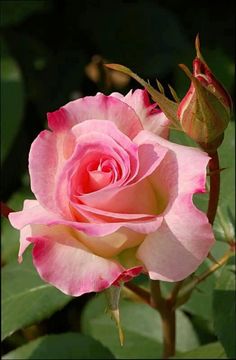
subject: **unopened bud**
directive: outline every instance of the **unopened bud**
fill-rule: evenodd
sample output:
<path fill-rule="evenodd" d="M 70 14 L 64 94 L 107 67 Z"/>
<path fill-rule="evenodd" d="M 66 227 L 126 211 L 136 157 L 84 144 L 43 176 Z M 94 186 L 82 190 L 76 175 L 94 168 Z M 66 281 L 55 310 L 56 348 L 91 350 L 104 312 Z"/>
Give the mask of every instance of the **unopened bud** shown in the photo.
<path fill-rule="evenodd" d="M 215 77 L 203 58 L 200 51 L 199 39 L 197 35 L 196 42 L 197 57 L 193 60 L 193 75 L 185 65 L 180 65 L 180 66 L 191 80 L 190 88 L 178 107 L 178 117 L 181 123 L 183 130 L 193 139 L 203 147 L 206 151 L 215 151 L 223 139 L 223 134 L 229 122 L 232 108 L 232 102 L 230 96 L 222 85 Z"/>

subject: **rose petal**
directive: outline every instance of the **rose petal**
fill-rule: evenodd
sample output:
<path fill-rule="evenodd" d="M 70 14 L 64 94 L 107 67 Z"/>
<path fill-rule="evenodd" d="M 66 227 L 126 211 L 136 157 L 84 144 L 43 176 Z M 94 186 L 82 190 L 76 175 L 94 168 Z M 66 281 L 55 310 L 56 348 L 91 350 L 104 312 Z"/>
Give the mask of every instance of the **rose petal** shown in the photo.
<path fill-rule="evenodd" d="M 125 150 L 131 154 L 132 156 L 136 157 L 137 145 L 133 143 L 130 139 L 130 138 L 120 131 L 118 127 L 112 122 L 108 120 L 102 120 L 90 119 L 90 121 L 85 121 L 76 125 L 72 128 L 72 132 L 76 137 L 78 142 L 79 140 L 80 142 L 80 136 L 87 135 L 93 133 L 100 133 L 103 135 L 107 135 L 110 137 Z"/>
<path fill-rule="evenodd" d="M 156 216 L 154 215 L 142 213 L 137 213 L 115 212 L 103 210 L 97 208 L 93 208 L 84 204 L 76 203 L 78 204 L 72 203 L 72 205 L 78 212 L 87 213 L 84 217 L 89 217 L 88 213 L 99 216 L 96 219 L 96 216 L 91 216 L 91 220 L 97 219 L 95 221 L 98 222 L 100 218 L 101 219 L 105 222 L 121 221 L 128 220 L 130 221 L 135 220 L 148 219 L 152 219 Z"/>
<path fill-rule="evenodd" d="M 88 179 L 90 191 L 92 191 L 93 192 L 103 188 L 110 184 L 111 184 L 112 178 L 113 177 L 111 172 L 95 171 L 90 171 L 88 172 L 89 176 L 89 179 Z"/>
<path fill-rule="evenodd" d="M 26 239 L 31 236 L 32 236 L 32 232 L 31 227 L 32 226 L 28 225 L 21 229 L 20 234 L 20 245 L 18 253 L 18 262 L 21 263 L 22 261 L 22 256 L 24 252 L 31 243 Z"/>
<path fill-rule="evenodd" d="M 31 188 L 37 199 L 42 205 L 51 210 L 58 212 L 58 208 L 55 202 L 55 187 L 59 173 L 65 162 L 72 153 L 74 145 L 74 139 L 72 133 L 63 133 L 55 134 L 45 130 L 39 134 L 32 144 L 29 155 L 29 168 L 31 183 Z"/>
<path fill-rule="evenodd" d="M 129 164 L 131 176 L 132 179 L 136 175 L 138 168 L 138 162 L 137 153 L 138 149 L 137 145 L 130 140 L 125 134 L 121 133 L 115 124 L 110 121 L 104 120 L 92 120 L 86 121 L 77 125 L 72 128 L 72 132 L 75 136 L 77 140 L 80 144 L 85 141 L 81 139 L 87 139 L 88 143 L 93 144 L 97 140 L 101 145 L 108 144 L 112 147 L 112 143 L 108 137 L 115 141 L 113 144 L 114 150 L 120 152 L 122 149 L 122 153 L 126 151 L 129 156 Z M 115 145 L 117 142 L 118 148 Z M 96 140 L 96 135 L 98 137 Z"/>
<path fill-rule="evenodd" d="M 160 228 L 154 233 L 147 236 L 145 240 L 138 249 L 137 256 L 144 264 L 149 274 L 152 279 L 158 279 L 166 281 L 180 281 L 195 271 L 205 258 L 214 243 L 214 238 L 211 227 L 205 214 L 198 210 L 192 203 L 191 195 L 184 194 L 179 196 L 166 216 L 164 221 Z"/>
<path fill-rule="evenodd" d="M 157 144 L 143 144 L 138 147 L 139 165 L 139 170 L 136 176 L 132 179 L 127 181 L 122 187 L 106 188 L 100 190 L 95 193 L 91 193 L 82 195 L 79 198 L 84 204 L 92 208 L 107 211 L 121 213 L 145 213 L 150 215 L 156 214 L 156 215 L 161 213 L 166 204 L 165 197 L 160 195 L 158 191 L 154 192 L 152 187 L 147 179 L 160 165 L 169 150 Z M 104 203 L 104 197 L 106 200 Z"/>
<path fill-rule="evenodd" d="M 145 178 L 144 180 L 139 182 L 134 185 L 127 186 L 123 188 L 107 189 L 103 189 L 99 190 L 95 193 L 85 194 L 78 198 L 86 205 L 91 208 L 91 212 L 93 212 L 93 209 L 98 209 L 104 211 L 113 213 L 136 214 L 140 213 L 150 215 L 159 215 L 159 204 L 156 198 L 156 195 L 151 185 Z M 103 200 L 105 196 L 106 201 Z"/>
<path fill-rule="evenodd" d="M 50 224 L 55 221 L 62 220 L 61 216 L 57 214 L 56 216 L 53 212 L 51 212 L 41 206 L 38 201 L 34 200 L 25 200 L 24 202 L 23 211 L 13 212 L 9 214 L 9 221 L 11 222 L 12 226 L 19 230 L 24 228 L 26 225 L 35 224 Z"/>
<path fill-rule="evenodd" d="M 147 143 L 145 144 L 140 144 L 138 148 L 139 166 L 139 170 L 136 176 L 132 181 L 132 183 L 136 183 L 149 176 L 158 168 L 161 162 L 162 162 L 168 151 L 168 149 L 158 144 L 151 144 Z"/>
<path fill-rule="evenodd" d="M 62 227 L 57 228 L 45 235 L 34 237 L 30 239 L 34 244 L 33 253 L 33 262 L 42 279 L 52 284 L 66 294 L 74 296 L 79 296 L 85 293 L 92 292 L 99 292 L 109 287 L 123 273 L 124 269 L 119 264 L 114 261 L 97 256 L 70 234 L 71 233 Z"/>
<path fill-rule="evenodd" d="M 178 193 L 194 193 L 205 192 L 206 172 L 206 167 L 209 160 L 210 159 L 206 153 L 199 149 L 176 144 L 162 138 L 147 131 L 141 131 L 134 140 L 138 145 L 145 144 L 158 144 L 172 151 L 172 157 L 170 156 L 168 161 L 163 162 L 163 167 L 167 166 L 170 168 L 173 164 L 172 174 L 168 173 L 170 180 L 171 181 L 176 183 L 176 188 L 178 189 Z M 154 173 L 152 177 L 153 186 L 158 185 L 158 176 Z M 168 185 L 166 185 L 167 192 L 169 192 Z M 165 178 L 165 173 L 162 177 L 167 179 L 167 175 Z"/>
<path fill-rule="evenodd" d="M 123 227 L 136 231 L 140 233 L 145 233 L 154 232 L 160 225 L 163 217 L 154 217 L 149 219 L 141 220 L 127 221 L 129 220 L 113 223 L 102 223 L 104 222 L 97 223 L 95 222 L 91 223 L 75 221 L 66 220 L 59 215 L 48 211 L 38 204 L 30 209 L 25 208 L 21 211 L 12 213 L 9 214 L 9 219 L 13 227 L 19 230 L 30 224 L 42 225 L 46 225 L 50 226 L 55 225 L 64 225 L 85 233 L 90 236 L 104 236 L 113 233 Z"/>
<path fill-rule="evenodd" d="M 113 285 L 118 286 L 120 285 L 120 282 L 126 282 L 131 280 L 132 278 L 137 276 L 142 272 L 143 268 L 142 266 L 138 266 L 124 271 L 113 283 Z"/>
<path fill-rule="evenodd" d="M 124 250 L 137 246 L 144 240 L 145 234 L 138 233 L 123 227 L 115 232 L 105 236 L 99 237 L 93 236 L 89 236 L 84 233 L 80 233 L 79 238 L 82 243 L 87 247 L 95 254 L 102 257 L 107 258 L 114 257 Z"/>
<path fill-rule="evenodd" d="M 201 260 L 207 255 L 210 249 L 214 242 L 214 237 L 211 226 L 208 221 L 206 214 L 199 210 L 193 203 L 191 194 L 179 194 L 172 206 L 170 210 L 165 214 L 165 220 L 172 232 L 179 240 L 186 249 L 190 252 L 197 258 Z"/>
<path fill-rule="evenodd" d="M 84 199 L 92 197 L 96 199 L 98 193 L 108 188 L 118 188 L 132 175 L 132 171 L 137 172 L 136 169 L 131 169 L 131 166 L 137 166 L 134 161 L 136 160 L 130 161 L 131 155 L 120 146 L 110 137 L 108 135 L 95 132 L 93 132 L 88 135 L 82 135 L 79 137 L 80 141 L 76 146 L 73 155 L 66 163 L 57 179 L 57 183 L 54 190 L 57 207 L 59 208 L 66 218 L 70 218 L 69 202 L 71 198 L 75 202 L 77 197 L 79 201 L 87 201 Z M 105 156 L 115 160 L 121 170 L 121 178 L 115 183 L 111 183 L 105 188 L 94 192 L 93 189 L 89 189 L 87 167 L 92 162 L 98 161 Z"/>
<path fill-rule="evenodd" d="M 89 96 L 72 101 L 61 108 L 57 111 L 48 114 L 48 123 L 50 128 L 55 131 L 59 131 L 66 128 L 69 129 L 75 125 L 84 121 L 93 119 L 102 120 L 108 120 L 116 124 L 120 131 L 132 139 L 134 137 L 142 130 L 142 125 L 137 115 L 133 109 L 125 103 L 111 96 L 106 96 L 100 93 L 95 96 Z"/>
<path fill-rule="evenodd" d="M 132 90 L 125 96 L 124 96 L 119 93 L 112 93 L 111 96 L 117 98 L 126 103 L 135 110 L 142 123 L 144 129 L 162 137 L 167 138 L 169 134 L 169 128 L 170 122 L 165 115 L 160 109 L 156 109 L 156 104 L 150 104 L 149 96 L 146 90 L 137 89 L 133 93 Z"/>

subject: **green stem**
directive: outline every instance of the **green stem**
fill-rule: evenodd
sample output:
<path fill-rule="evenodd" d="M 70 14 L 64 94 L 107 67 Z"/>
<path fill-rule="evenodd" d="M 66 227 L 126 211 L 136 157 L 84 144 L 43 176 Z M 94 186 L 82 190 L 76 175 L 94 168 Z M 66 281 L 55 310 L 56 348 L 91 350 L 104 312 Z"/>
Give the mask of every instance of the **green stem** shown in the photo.
<path fill-rule="evenodd" d="M 207 215 L 209 222 L 213 225 L 217 210 L 218 203 L 219 199 L 220 187 L 220 177 L 219 160 L 218 153 L 217 151 L 212 154 L 210 154 L 211 158 L 208 165 L 210 174 L 210 190 L 208 206 Z"/>
<path fill-rule="evenodd" d="M 173 305 L 174 307 L 175 305 L 178 294 L 182 287 L 184 283 L 185 279 L 183 280 L 175 283 L 175 284 L 172 290 L 168 299 Z"/>
<path fill-rule="evenodd" d="M 209 276 L 217 270 L 227 262 L 229 258 L 233 255 L 233 251 L 232 250 L 228 250 L 218 261 L 217 259 L 217 263 L 213 265 L 208 269 L 200 275 L 197 278 L 197 284 L 198 284 L 203 281 Z"/>
<path fill-rule="evenodd" d="M 136 285 L 131 282 L 126 282 L 124 286 L 130 290 L 141 299 L 146 303 L 150 305 L 150 293 L 146 290 Z"/>
<path fill-rule="evenodd" d="M 176 314 L 175 309 L 172 308 L 172 306 L 168 306 L 168 302 L 166 302 L 166 306 L 165 311 L 160 314 L 161 316 L 162 321 L 163 337 L 163 344 L 164 348 L 163 355 L 163 359 L 167 359 L 171 356 L 175 356 L 176 335 Z"/>
<path fill-rule="evenodd" d="M 153 307 L 157 309 L 158 311 L 161 310 L 164 305 L 164 298 L 162 297 L 160 285 L 160 281 L 158 280 L 150 280 L 151 299 L 151 303 Z"/>
<path fill-rule="evenodd" d="M 175 356 L 176 330 L 176 316 L 175 309 L 173 305 L 173 302 L 168 299 L 162 297 L 160 285 L 160 281 L 156 280 L 151 280 L 151 297 L 152 305 L 160 314 L 162 322 L 163 338 L 163 359 L 167 359 L 171 356 Z"/>
<path fill-rule="evenodd" d="M 235 250 L 231 249 L 225 253 L 219 260 L 208 269 L 201 274 L 196 277 L 191 281 L 184 286 L 182 288 L 177 296 L 175 306 L 176 308 L 182 305 L 187 301 L 198 284 L 199 284 L 224 265 L 233 254 Z"/>

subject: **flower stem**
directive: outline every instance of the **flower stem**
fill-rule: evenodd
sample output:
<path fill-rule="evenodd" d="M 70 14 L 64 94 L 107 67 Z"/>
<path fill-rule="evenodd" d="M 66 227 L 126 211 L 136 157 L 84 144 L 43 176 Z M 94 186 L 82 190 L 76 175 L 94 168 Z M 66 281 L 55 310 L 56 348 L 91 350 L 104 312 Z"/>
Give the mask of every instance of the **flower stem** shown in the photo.
<path fill-rule="evenodd" d="M 167 359 L 171 356 L 175 355 L 176 331 L 176 315 L 174 306 L 172 299 L 166 299 L 162 297 L 160 285 L 160 280 L 151 280 L 151 299 L 152 305 L 160 314 L 162 322 L 163 338 L 163 344 L 164 348 L 163 351 L 163 359 Z"/>
<path fill-rule="evenodd" d="M 174 309 L 170 306 L 168 306 L 168 302 L 166 302 L 166 307 L 165 311 L 160 314 L 162 319 L 163 339 L 163 344 L 164 348 L 163 355 L 163 359 L 167 359 L 171 356 L 175 356 L 176 331 L 176 314 L 175 309 Z"/>
<path fill-rule="evenodd" d="M 219 199 L 220 187 L 220 175 L 219 160 L 218 153 L 217 151 L 212 154 L 210 154 L 211 156 L 211 160 L 209 161 L 209 165 L 208 165 L 210 173 L 210 190 L 208 206 L 207 215 L 209 222 L 213 225 L 217 210 L 218 203 Z"/>
<path fill-rule="evenodd" d="M 184 304 L 189 298 L 194 290 L 198 285 L 225 264 L 231 256 L 233 256 L 235 249 L 234 250 L 233 247 L 225 253 L 219 260 L 208 269 L 201 274 L 197 276 L 194 277 L 194 279 L 182 287 L 176 299 L 175 305 L 175 309 L 176 308 Z"/>
<path fill-rule="evenodd" d="M 146 290 L 138 286 L 131 282 L 126 282 L 125 285 L 126 288 L 128 289 L 141 300 L 146 303 L 150 305 L 150 293 Z"/>
<path fill-rule="evenodd" d="M 229 258 L 233 255 L 233 251 L 232 250 L 228 250 L 218 261 L 217 259 L 217 263 L 213 265 L 207 270 L 201 274 L 201 275 L 197 277 L 197 284 L 198 284 L 203 281 L 209 276 L 217 270 L 227 262 Z"/>

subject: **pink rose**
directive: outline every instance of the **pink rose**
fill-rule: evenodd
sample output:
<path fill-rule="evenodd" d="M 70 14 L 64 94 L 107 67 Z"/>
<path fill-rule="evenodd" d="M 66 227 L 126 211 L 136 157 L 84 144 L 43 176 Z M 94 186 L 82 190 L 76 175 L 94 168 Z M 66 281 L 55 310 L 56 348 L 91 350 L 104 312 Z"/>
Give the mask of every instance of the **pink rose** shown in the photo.
<path fill-rule="evenodd" d="M 32 188 L 37 200 L 26 200 L 22 211 L 10 214 L 9 219 L 14 227 L 21 230 L 20 241 L 19 260 L 29 244 L 33 242 L 33 262 L 41 277 L 67 294 L 78 296 L 84 293 L 103 290 L 113 284 L 129 280 L 143 271 L 148 273 L 151 279 L 159 279 L 167 281 L 178 281 L 192 273 L 206 257 L 214 241 L 214 237 L 206 216 L 193 205 L 192 198 L 193 194 L 205 191 L 206 168 L 209 158 L 205 153 L 198 149 L 177 145 L 163 138 L 168 136 L 168 121 L 163 113 L 152 106 L 145 91 L 137 90 L 128 93 L 125 97 L 117 93 L 106 96 L 101 94 L 72 101 L 58 110 L 48 115 L 49 130 L 42 131 L 32 144 L 29 156 L 29 168 Z"/>

